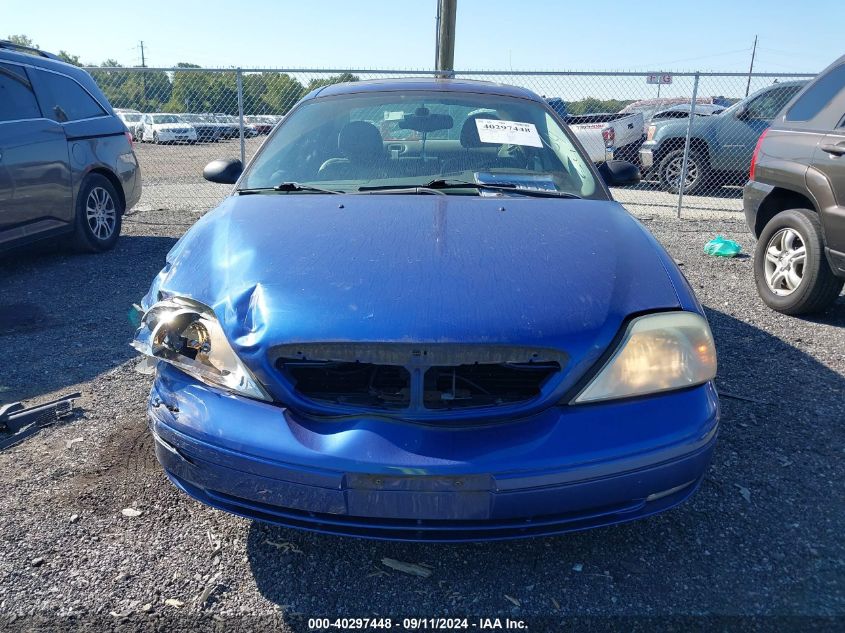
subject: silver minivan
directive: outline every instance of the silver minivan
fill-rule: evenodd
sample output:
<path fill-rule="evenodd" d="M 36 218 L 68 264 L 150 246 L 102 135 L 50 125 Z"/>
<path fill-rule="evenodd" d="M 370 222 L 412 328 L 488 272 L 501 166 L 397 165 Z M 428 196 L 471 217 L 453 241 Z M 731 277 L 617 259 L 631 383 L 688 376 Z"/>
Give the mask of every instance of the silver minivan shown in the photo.
<path fill-rule="evenodd" d="M 64 236 L 79 250 L 95 252 L 113 248 L 120 234 L 122 215 L 140 199 L 142 185 L 139 166 L 129 133 L 89 74 L 80 68 L 63 62 L 51 54 L 0 40 L 0 251 L 44 238 Z"/>

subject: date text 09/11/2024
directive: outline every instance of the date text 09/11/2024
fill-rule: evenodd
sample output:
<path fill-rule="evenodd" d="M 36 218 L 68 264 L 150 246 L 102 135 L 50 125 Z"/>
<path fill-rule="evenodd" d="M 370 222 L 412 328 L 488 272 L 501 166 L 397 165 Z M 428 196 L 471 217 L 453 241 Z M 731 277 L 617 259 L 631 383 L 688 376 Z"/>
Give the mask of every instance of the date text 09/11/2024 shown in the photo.
<path fill-rule="evenodd" d="M 424 630 L 525 630 L 529 627 L 524 620 L 507 618 L 480 618 L 473 620 L 466 618 L 408 617 L 395 621 L 391 618 L 308 618 L 308 630 L 330 630 L 334 629 L 343 630 L 368 629 Z"/>

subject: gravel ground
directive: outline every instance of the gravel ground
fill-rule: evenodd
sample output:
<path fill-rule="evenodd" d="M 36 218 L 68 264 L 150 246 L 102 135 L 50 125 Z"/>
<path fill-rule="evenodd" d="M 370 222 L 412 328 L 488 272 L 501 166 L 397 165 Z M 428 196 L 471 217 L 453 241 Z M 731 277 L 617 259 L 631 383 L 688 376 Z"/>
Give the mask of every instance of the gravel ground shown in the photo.
<path fill-rule="evenodd" d="M 845 297 L 819 319 L 801 320 L 769 312 L 755 295 L 749 258 L 725 260 L 704 256 L 701 246 L 718 232 L 735 239 L 749 252 L 753 244 L 739 218 L 676 221 L 657 210 L 647 215 L 647 225 L 677 258 L 707 309 L 718 345 L 723 411 L 722 431 L 712 466 L 698 494 L 682 507 L 641 522 L 552 538 L 478 545 L 393 544 L 315 535 L 258 524 L 206 508 L 177 491 L 159 470 L 145 425 L 144 402 L 150 379 L 135 372 L 127 310 L 140 298 L 173 242 L 200 214 L 142 208 L 124 222 L 124 234 L 115 251 L 99 256 L 79 256 L 50 247 L 0 260 L 0 347 L 6 368 L 0 376 L 0 401 L 41 400 L 76 389 L 83 391 L 75 416 L 0 454 L 0 629 L 189 630 L 193 628 L 307 630 L 307 616 L 470 616 L 527 618 L 533 630 L 560 630 L 557 620 L 565 616 L 719 616 L 837 617 L 833 620 L 730 620 L 745 631 L 762 622 L 780 629 L 842 628 L 845 615 L 845 519 L 843 423 L 845 419 Z M 406 575 L 383 566 L 383 557 L 432 566 L 429 578 Z M 632 630 L 634 620 L 598 620 Z M 141 511 L 140 516 L 123 516 L 125 507 Z"/>

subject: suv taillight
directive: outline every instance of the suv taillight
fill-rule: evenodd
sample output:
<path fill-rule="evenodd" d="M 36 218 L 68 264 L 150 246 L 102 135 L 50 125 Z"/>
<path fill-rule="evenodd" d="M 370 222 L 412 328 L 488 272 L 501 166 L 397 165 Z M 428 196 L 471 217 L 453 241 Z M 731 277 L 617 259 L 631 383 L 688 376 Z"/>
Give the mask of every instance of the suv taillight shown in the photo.
<path fill-rule="evenodd" d="M 615 139 L 615 132 L 614 128 L 610 127 L 602 130 L 602 136 L 604 140 L 606 147 L 612 147 L 614 143 Z"/>
<path fill-rule="evenodd" d="M 127 132 L 126 130 L 125 135 L 129 143 L 131 148 L 134 149 L 134 142 L 132 134 L 128 131 Z"/>
<path fill-rule="evenodd" d="M 762 142 L 766 136 L 768 129 L 765 129 L 757 141 L 751 160 L 749 175 L 749 180 L 755 180 L 756 165 Z"/>

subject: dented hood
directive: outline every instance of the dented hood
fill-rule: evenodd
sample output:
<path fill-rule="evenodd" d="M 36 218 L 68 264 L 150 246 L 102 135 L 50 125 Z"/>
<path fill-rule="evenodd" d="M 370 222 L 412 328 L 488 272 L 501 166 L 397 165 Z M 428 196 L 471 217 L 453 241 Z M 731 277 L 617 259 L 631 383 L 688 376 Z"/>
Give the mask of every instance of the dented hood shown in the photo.
<path fill-rule="evenodd" d="M 297 195 L 234 195 L 203 218 L 177 243 L 144 301 L 146 308 L 162 294 L 187 296 L 213 307 L 237 353 L 259 374 L 271 371 L 266 359 L 271 346 L 294 342 L 448 342 L 504 344 L 558 349 L 569 354 L 570 370 L 589 367 L 604 351 L 628 315 L 641 311 L 679 307 L 679 300 L 666 269 L 669 258 L 642 226 L 616 202 L 566 199 L 422 195 Z"/>

